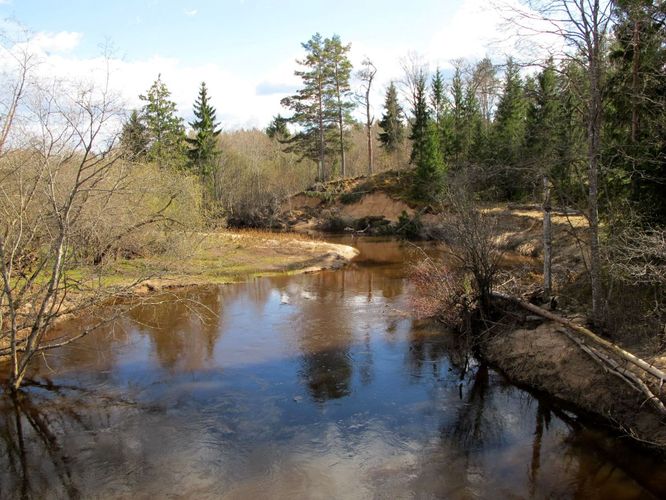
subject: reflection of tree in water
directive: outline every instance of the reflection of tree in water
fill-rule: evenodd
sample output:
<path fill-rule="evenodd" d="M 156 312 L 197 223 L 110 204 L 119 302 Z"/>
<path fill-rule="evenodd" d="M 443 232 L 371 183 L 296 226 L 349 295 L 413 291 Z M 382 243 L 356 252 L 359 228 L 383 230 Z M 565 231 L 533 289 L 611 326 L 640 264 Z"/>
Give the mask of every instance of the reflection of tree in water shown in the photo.
<path fill-rule="evenodd" d="M 410 374 L 418 377 L 430 375 L 435 379 L 440 379 L 442 367 L 445 359 L 449 358 L 453 341 L 453 337 L 442 333 L 440 324 L 427 320 L 413 323 L 408 342 L 407 362 Z M 430 373 L 425 372 L 429 369 Z"/>
<path fill-rule="evenodd" d="M 188 291 L 185 295 L 166 295 L 132 310 L 128 315 L 142 332 L 148 334 L 154 347 L 156 356 L 163 368 L 172 370 L 179 368 L 195 370 L 202 368 L 203 364 L 213 356 L 214 348 L 219 336 L 219 315 L 221 311 L 220 293 L 216 287 L 207 287 Z"/>
<path fill-rule="evenodd" d="M 353 338 L 353 332 L 348 315 L 341 312 L 339 308 L 348 286 L 356 287 L 356 283 L 350 285 L 345 278 L 344 273 L 321 273 L 310 281 L 310 289 L 306 291 L 317 299 L 307 299 L 300 301 L 297 335 L 299 348 L 302 354 L 300 375 L 314 401 L 321 402 L 350 395 L 353 369 L 350 348 Z"/>
<path fill-rule="evenodd" d="M 541 450 L 544 431 L 549 428 L 551 419 L 551 411 L 538 399 L 535 419 L 536 419 L 532 445 L 532 452 L 528 477 L 530 493 L 530 497 L 535 497 L 539 473 L 541 466 Z"/>
<path fill-rule="evenodd" d="M 107 413 L 119 406 L 126 407 L 133 404 L 111 397 L 104 397 L 76 387 L 58 386 L 49 382 L 42 384 L 31 383 L 29 389 L 13 396 L 8 395 L 0 397 L 0 438 L 2 446 L 0 450 L 0 498 L 35 498 L 54 497 L 81 498 L 80 487 L 77 483 L 77 471 L 73 464 L 66 436 L 71 433 L 89 433 L 97 426 L 83 412 L 92 409 L 101 420 L 108 420 Z"/>
<path fill-rule="evenodd" d="M 311 353 L 303 357 L 303 364 L 302 375 L 306 381 L 310 393 L 313 399 L 318 402 L 324 402 L 331 399 L 337 399 L 349 395 L 352 369 L 347 348 L 331 350 Z"/>
<path fill-rule="evenodd" d="M 480 364 L 474 374 L 471 387 L 465 396 L 463 404 L 459 407 L 453 424 L 443 429 L 442 433 L 446 441 L 469 458 L 470 454 L 498 444 L 504 431 L 504 421 L 493 400 L 490 384 L 489 368 L 484 364 Z"/>

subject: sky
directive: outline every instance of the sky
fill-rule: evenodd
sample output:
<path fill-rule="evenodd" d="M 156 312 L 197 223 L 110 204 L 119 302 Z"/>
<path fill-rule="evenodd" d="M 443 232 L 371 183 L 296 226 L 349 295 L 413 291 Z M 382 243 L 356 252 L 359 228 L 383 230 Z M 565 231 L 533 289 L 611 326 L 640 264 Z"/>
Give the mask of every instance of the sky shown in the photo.
<path fill-rule="evenodd" d="M 110 85 L 121 94 L 128 109 L 141 107 L 138 95 L 146 92 L 159 73 L 169 89 L 182 117 L 191 121 L 193 104 L 201 81 L 205 81 L 223 129 L 265 127 L 275 113 L 287 113 L 280 105 L 281 98 L 294 92 L 300 83 L 293 73 L 298 67 L 296 60 L 305 54 L 301 46 L 317 31 L 326 37 L 338 34 L 344 43 L 351 43 L 350 57 L 356 68 L 368 56 L 378 69 L 373 100 L 374 114 L 380 116 L 384 91 L 390 81 L 401 78 L 401 60 L 411 53 L 417 54 L 433 68 L 440 65 L 446 72 L 454 59 L 465 58 L 473 61 L 489 55 L 499 62 L 509 49 L 502 31 L 503 16 L 482 0 L 342 0 L 324 2 L 315 0 L 118 0 L 104 2 L 88 0 L 0 0 L 1 27 L 6 34 L 16 30 L 17 23 L 31 31 L 31 48 L 39 54 L 41 63 L 38 69 L 43 75 L 103 81 L 106 75 L 104 53 L 109 55 Z"/>

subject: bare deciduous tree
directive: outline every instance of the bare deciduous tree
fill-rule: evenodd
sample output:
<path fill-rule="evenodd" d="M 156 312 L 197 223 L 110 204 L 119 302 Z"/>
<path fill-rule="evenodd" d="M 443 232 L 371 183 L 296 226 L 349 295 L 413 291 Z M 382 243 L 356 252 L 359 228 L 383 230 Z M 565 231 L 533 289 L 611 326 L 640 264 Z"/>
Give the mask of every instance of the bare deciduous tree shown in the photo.
<path fill-rule="evenodd" d="M 37 354 L 72 342 L 112 320 L 120 311 L 103 316 L 81 331 L 70 331 L 60 336 L 50 333 L 50 327 L 61 317 L 100 305 L 111 297 L 126 292 L 147 277 L 137 277 L 135 282 L 113 287 L 103 281 L 104 261 L 113 250 L 141 246 L 140 242 L 129 241 L 150 225 L 168 220 L 178 194 L 177 188 L 156 192 L 153 186 L 167 181 L 148 179 L 137 182 L 150 167 L 125 163 L 120 150 L 115 147 L 123 110 L 116 96 L 109 90 L 107 73 L 106 84 L 95 86 L 56 81 L 46 84 L 30 73 L 30 57 L 17 61 L 18 84 L 12 93 L 7 108 L 15 112 L 3 115 L 1 126 L 5 148 L 0 158 L 0 356 L 10 358 L 8 382 L 12 390 L 18 390 L 26 377 L 31 359 Z M 16 119 L 19 100 L 23 100 L 20 119 Z"/>
<path fill-rule="evenodd" d="M 374 118 L 371 114 L 371 108 L 370 97 L 373 80 L 377 72 L 377 69 L 369 58 L 366 58 L 361 62 L 362 68 L 357 74 L 362 83 L 363 93 L 357 97 L 365 109 L 366 115 L 366 129 L 367 137 L 368 159 L 368 174 L 372 175 L 374 168 L 373 142 L 372 133 L 372 127 L 374 122 Z"/>

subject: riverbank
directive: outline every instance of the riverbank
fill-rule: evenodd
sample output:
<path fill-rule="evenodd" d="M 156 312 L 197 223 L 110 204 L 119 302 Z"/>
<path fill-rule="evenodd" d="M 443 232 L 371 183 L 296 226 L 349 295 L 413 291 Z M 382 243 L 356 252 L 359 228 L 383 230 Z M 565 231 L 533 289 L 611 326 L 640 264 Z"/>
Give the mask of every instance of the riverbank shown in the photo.
<path fill-rule="evenodd" d="M 501 370 L 513 381 L 536 389 L 574 406 L 589 414 L 599 416 L 627 438 L 662 452 L 666 452 L 666 422 L 646 400 L 645 396 L 630 388 L 625 382 L 611 374 L 596 363 L 562 332 L 563 326 L 547 321 L 537 325 L 502 329 L 496 334 L 485 337 L 479 344 L 481 357 Z M 664 362 L 658 358 L 649 360 L 657 367 L 663 369 Z"/>
<path fill-rule="evenodd" d="M 183 235 L 189 249 L 178 254 L 119 260 L 108 265 L 104 278 L 107 283 L 121 286 L 141 281 L 134 291 L 142 293 L 163 289 L 179 288 L 190 286 L 233 283 L 263 276 L 314 272 L 342 267 L 358 254 L 357 250 L 350 246 L 325 242 L 304 235 L 253 231 L 225 231 L 201 232 Z"/>
<path fill-rule="evenodd" d="M 52 320 L 53 326 L 89 314 L 98 307 L 110 303 L 144 301 L 145 296 L 162 291 L 170 291 L 204 285 L 219 285 L 247 281 L 256 277 L 317 272 L 326 269 L 336 269 L 342 267 L 359 253 L 351 246 L 326 242 L 304 235 L 266 232 L 262 231 L 221 231 L 181 233 L 170 235 L 173 251 L 143 257 L 121 258 L 109 262 L 98 268 L 76 268 L 66 271 L 67 293 Z M 35 312 L 32 304 L 26 304 L 21 311 L 28 320 Z M 0 340 L 0 350 L 9 348 L 9 336 Z M 27 335 L 31 324 L 26 320 L 26 327 L 19 330 L 19 337 Z"/>

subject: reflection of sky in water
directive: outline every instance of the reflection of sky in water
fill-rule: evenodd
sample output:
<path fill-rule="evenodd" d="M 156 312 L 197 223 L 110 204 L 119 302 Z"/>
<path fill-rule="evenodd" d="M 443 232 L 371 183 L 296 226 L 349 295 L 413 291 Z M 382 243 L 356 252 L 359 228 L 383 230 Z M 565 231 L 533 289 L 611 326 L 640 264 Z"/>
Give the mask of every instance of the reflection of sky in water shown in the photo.
<path fill-rule="evenodd" d="M 498 374 L 478 365 L 461 380 L 459 368 L 465 361 L 454 336 L 442 333 L 436 325 L 412 321 L 404 313 L 408 306 L 401 270 L 374 264 L 336 272 L 257 280 L 246 284 L 199 290 L 192 296 L 209 308 L 194 315 L 190 307 L 176 302 L 138 310 L 116 328 L 52 355 L 38 367 L 39 378 L 74 387 L 59 391 L 31 388 L 32 397 L 20 404 L 23 444 L 19 446 L 14 406 L 6 399 L 0 412 L 4 450 L 0 458 L 0 497 L 19 496 L 24 489 L 36 496 L 73 494 L 163 496 L 175 493 L 188 497 L 224 495 L 233 498 L 354 498 L 558 496 L 596 498 L 629 497 L 646 494 L 627 473 L 658 485 L 665 469 L 649 463 L 642 478 L 636 469 L 619 467 L 620 460 L 599 452 L 609 440 L 603 436 L 593 439 L 565 414 L 554 415 L 547 404 L 504 382 Z M 401 254 L 398 246 L 392 242 L 377 248 L 389 263 Z M 29 478 L 22 472 L 20 456 L 27 457 Z M 47 429 L 51 437 L 45 440 L 38 429 Z"/>

